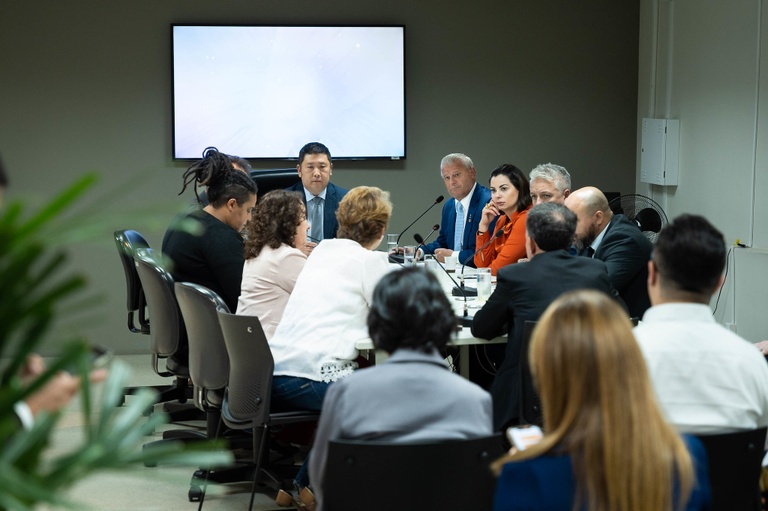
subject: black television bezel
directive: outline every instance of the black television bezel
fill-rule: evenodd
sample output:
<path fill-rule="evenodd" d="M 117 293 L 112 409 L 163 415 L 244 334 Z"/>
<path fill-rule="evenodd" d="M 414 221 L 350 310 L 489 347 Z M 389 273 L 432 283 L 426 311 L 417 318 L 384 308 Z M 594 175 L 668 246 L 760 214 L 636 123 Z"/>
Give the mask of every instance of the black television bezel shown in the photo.
<path fill-rule="evenodd" d="M 174 27 L 181 26 L 220 27 L 305 27 L 310 28 L 317 27 L 322 28 L 347 27 L 402 28 L 403 70 L 403 156 L 336 156 L 330 147 L 333 161 L 398 161 L 406 159 L 408 153 L 407 134 L 408 100 L 407 93 L 406 28 L 406 24 L 352 24 L 348 23 L 342 24 L 304 24 L 282 23 L 221 23 L 175 22 L 170 24 L 169 36 L 170 42 L 169 50 L 170 68 L 170 88 L 171 110 L 170 126 L 171 134 L 171 157 L 173 162 L 194 162 L 200 158 L 176 158 L 176 121 L 174 55 Z M 237 155 L 250 161 L 288 161 L 293 162 L 297 161 L 298 157 L 258 157 Z"/>

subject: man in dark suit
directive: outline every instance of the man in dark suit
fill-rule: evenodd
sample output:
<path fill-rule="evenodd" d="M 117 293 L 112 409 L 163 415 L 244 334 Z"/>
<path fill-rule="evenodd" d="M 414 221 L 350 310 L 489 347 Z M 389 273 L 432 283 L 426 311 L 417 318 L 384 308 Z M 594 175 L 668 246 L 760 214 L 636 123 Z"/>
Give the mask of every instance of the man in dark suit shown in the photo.
<path fill-rule="evenodd" d="M 498 284 L 488 301 L 475 315 L 471 328 L 473 336 L 491 340 L 505 331 L 509 334 L 505 356 L 491 386 L 494 412 L 494 430 L 498 431 L 519 422 L 520 366 L 519 361 L 521 340 L 525 321 L 537 321 L 546 308 L 565 291 L 585 288 L 599 290 L 618 298 L 610 283 L 605 264 L 600 261 L 571 255 L 567 250 L 572 241 L 577 221 L 575 215 L 564 206 L 556 203 L 545 203 L 534 206 L 528 213 L 526 224 L 526 249 L 529 261 L 525 263 L 513 264 L 500 269 L 497 274 Z"/>
<path fill-rule="evenodd" d="M 476 183 L 476 173 L 472 160 L 466 155 L 459 153 L 453 153 L 444 157 L 441 162 L 440 171 L 447 190 L 451 197 L 443 207 L 440 231 L 437 239 L 424 247 L 426 253 L 435 255 L 440 262 L 445 262 L 445 258 L 456 252 L 460 264 L 467 260 L 467 265 L 474 267 L 473 256 L 475 249 L 476 234 L 482 215 L 482 209 L 490 200 L 490 190 L 483 186 Z"/>
<path fill-rule="evenodd" d="M 628 307 L 630 315 L 639 319 L 650 306 L 647 284 L 648 273 L 647 266 L 652 250 L 652 244 L 635 223 L 630 221 L 625 215 L 618 214 L 614 215 L 604 194 L 596 187 L 585 187 L 571 193 L 565 200 L 565 205 L 577 215 L 578 221 L 574 243 L 579 254 L 601 260 L 606 264 L 611 282 Z"/>
<path fill-rule="evenodd" d="M 310 250 L 321 240 L 336 237 L 338 226 L 336 218 L 336 212 L 340 202 L 348 190 L 330 183 L 333 166 L 330 151 L 324 144 L 317 142 L 310 142 L 302 147 L 299 153 L 297 171 L 301 181 L 287 189 L 302 192 L 307 212 L 307 218 L 310 224 L 308 248 Z"/>

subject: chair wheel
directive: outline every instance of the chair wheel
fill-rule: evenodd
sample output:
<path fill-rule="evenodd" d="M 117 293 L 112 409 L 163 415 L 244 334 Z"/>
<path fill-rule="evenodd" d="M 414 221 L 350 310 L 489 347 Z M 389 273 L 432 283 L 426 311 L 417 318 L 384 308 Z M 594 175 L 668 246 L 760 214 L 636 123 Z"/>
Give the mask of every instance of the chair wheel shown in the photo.
<path fill-rule="evenodd" d="M 196 502 L 200 501 L 204 493 L 201 487 L 197 486 L 191 486 L 188 492 L 188 498 L 190 502 Z"/>
<path fill-rule="evenodd" d="M 143 463 L 145 467 L 156 467 L 158 463 L 156 462 L 158 461 L 149 461 L 145 460 Z M 145 453 L 148 447 L 145 445 L 143 446 L 142 447 L 142 451 Z"/>

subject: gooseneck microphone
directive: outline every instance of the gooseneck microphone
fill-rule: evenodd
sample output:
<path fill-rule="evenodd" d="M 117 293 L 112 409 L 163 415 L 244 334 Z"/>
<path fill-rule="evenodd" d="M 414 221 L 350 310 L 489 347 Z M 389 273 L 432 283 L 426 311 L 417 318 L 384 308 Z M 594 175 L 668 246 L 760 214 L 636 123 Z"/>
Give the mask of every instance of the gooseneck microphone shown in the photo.
<path fill-rule="evenodd" d="M 470 296 L 477 296 L 477 289 L 465 289 L 464 282 L 464 269 L 467 263 L 485 248 L 502 235 L 504 231 L 503 227 L 494 232 L 490 239 L 485 243 L 471 255 L 465 259 L 462 263 L 460 278 L 459 280 L 461 284 L 458 289 L 454 289 L 452 292 L 453 296 L 461 296 L 465 295 Z"/>
<path fill-rule="evenodd" d="M 457 288 L 462 293 L 464 305 L 463 310 L 463 315 L 459 319 L 459 324 L 463 326 L 471 326 L 473 320 L 468 315 L 467 293 L 466 295 L 463 290 L 456 281 L 444 267 L 443 265 L 438 262 L 437 266 L 444 272 L 455 285 L 454 292 Z M 419 246 L 422 246 L 426 240 L 418 233 L 414 235 L 415 241 L 419 243 Z M 439 225 L 435 225 L 433 228 L 432 233 L 439 229 Z"/>
<path fill-rule="evenodd" d="M 416 248 L 416 254 L 418 254 L 419 249 L 425 245 L 427 239 L 429 239 L 434 233 L 438 231 L 440 227 L 439 224 L 435 224 L 432 229 L 428 234 L 426 238 L 424 238 L 418 233 L 414 234 L 414 240 L 419 244 Z"/>
<path fill-rule="evenodd" d="M 425 211 L 403 230 L 402 230 L 397 239 L 398 247 L 401 236 L 420 219 L 436 205 L 442 202 L 445 196 L 441 195 L 435 199 L 434 203 L 429 206 Z"/>

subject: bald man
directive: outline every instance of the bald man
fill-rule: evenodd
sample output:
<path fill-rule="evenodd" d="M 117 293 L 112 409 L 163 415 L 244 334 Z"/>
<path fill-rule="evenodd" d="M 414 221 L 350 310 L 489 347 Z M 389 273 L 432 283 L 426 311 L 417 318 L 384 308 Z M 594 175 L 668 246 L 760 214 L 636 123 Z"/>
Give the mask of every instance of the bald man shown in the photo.
<path fill-rule="evenodd" d="M 611 282 L 627 305 L 631 317 L 642 318 L 643 313 L 651 306 L 647 288 L 648 269 L 647 264 L 651 257 L 652 244 L 635 223 L 631 221 L 624 215 L 613 213 L 604 194 L 596 187 L 585 187 L 572 192 L 565 200 L 565 205 L 576 214 L 578 219 L 574 242 L 577 252 L 581 255 L 602 260 L 606 264 Z"/>

